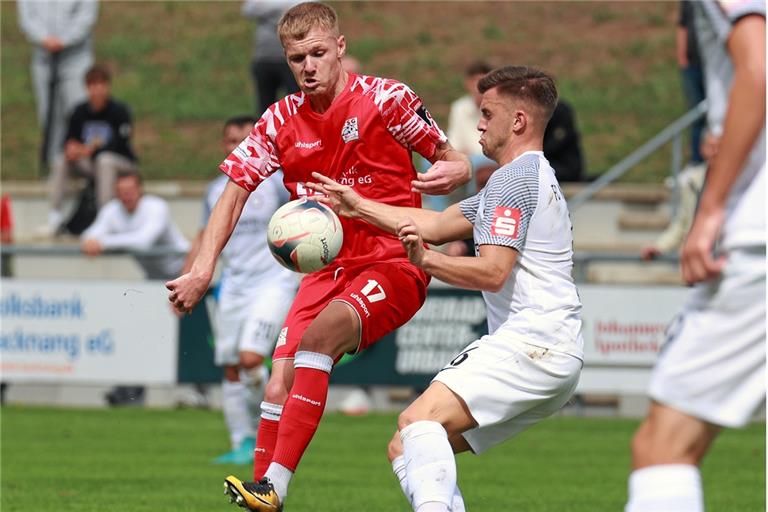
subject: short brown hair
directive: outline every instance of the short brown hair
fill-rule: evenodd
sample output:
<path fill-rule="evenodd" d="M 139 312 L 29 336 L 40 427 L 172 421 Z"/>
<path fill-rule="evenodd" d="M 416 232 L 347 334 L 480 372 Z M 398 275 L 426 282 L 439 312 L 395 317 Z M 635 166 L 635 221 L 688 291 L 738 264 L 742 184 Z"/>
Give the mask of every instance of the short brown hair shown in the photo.
<path fill-rule="evenodd" d="M 116 180 L 131 178 L 135 179 L 139 185 L 143 185 L 143 177 L 139 171 L 133 170 L 122 170 L 117 173 Z"/>
<path fill-rule="evenodd" d="M 318 2 L 303 2 L 292 7 L 283 14 L 278 23 L 277 30 L 281 41 L 284 45 L 288 41 L 304 39 L 311 30 L 315 28 L 319 28 L 331 32 L 336 38 L 340 34 L 337 14 L 333 8 L 325 4 Z"/>
<path fill-rule="evenodd" d="M 522 66 L 507 66 L 493 70 L 484 76 L 478 83 L 478 92 L 483 93 L 496 87 L 500 95 L 514 98 L 529 102 L 540 109 L 542 115 L 543 127 L 545 127 L 552 115 L 558 100 L 558 93 L 553 79 L 544 72 L 532 67 Z"/>
<path fill-rule="evenodd" d="M 111 75 L 109 71 L 105 66 L 99 64 L 95 64 L 86 72 L 85 79 L 85 83 L 90 84 L 99 82 L 100 83 L 111 83 Z"/>
<path fill-rule="evenodd" d="M 251 129 L 256 122 L 258 122 L 256 118 L 250 115 L 239 115 L 228 118 L 225 122 L 224 127 L 225 132 L 231 125 L 237 128 L 241 128 L 247 126 Z"/>
<path fill-rule="evenodd" d="M 490 72 L 493 68 L 485 61 L 481 60 L 477 60 L 472 62 L 466 66 L 464 73 L 465 77 L 473 77 L 479 75 L 484 75 Z"/>

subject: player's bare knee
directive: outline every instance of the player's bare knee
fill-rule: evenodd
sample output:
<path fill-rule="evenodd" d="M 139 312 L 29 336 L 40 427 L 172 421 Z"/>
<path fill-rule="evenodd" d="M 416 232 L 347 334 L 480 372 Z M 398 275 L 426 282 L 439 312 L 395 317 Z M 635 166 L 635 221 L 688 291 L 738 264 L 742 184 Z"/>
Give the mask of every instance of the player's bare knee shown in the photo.
<path fill-rule="evenodd" d="M 650 454 L 652 446 L 647 424 L 645 421 L 638 429 L 632 439 L 631 444 L 631 449 L 633 466 L 640 467 L 648 465 L 648 455 Z"/>
<path fill-rule="evenodd" d="M 239 376 L 239 372 L 237 366 L 228 366 L 230 365 L 224 367 L 223 375 L 225 380 L 231 382 L 237 382 L 240 380 Z"/>
<path fill-rule="evenodd" d="M 241 367 L 248 369 L 252 369 L 257 367 L 263 364 L 264 360 L 264 356 L 255 352 L 247 352 L 243 351 L 245 352 L 240 352 L 239 358 Z"/>
<path fill-rule="evenodd" d="M 402 442 L 400 436 L 400 432 L 396 431 L 388 444 L 387 448 L 387 452 L 388 460 L 391 462 L 403 453 L 403 449 Z"/>
<path fill-rule="evenodd" d="M 276 374 L 273 374 L 268 381 L 265 387 L 264 397 L 264 401 L 269 403 L 282 405 L 286 401 L 288 394 L 288 390 L 283 380 L 279 378 L 274 378 Z"/>
<path fill-rule="evenodd" d="M 412 406 L 401 412 L 398 418 L 398 430 L 402 430 L 411 424 L 416 422 L 429 420 L 434 421 L 438 421 L 436 415 L 429 412 L 433 409 L 427 408 L 426 409 Z"/>

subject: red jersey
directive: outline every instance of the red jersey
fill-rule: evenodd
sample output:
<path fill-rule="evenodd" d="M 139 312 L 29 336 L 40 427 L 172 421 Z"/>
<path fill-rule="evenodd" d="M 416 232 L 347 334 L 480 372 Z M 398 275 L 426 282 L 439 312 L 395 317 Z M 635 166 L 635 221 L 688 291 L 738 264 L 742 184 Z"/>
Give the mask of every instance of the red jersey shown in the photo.
<path fill-rule="evenodd" d="M 220 165 L 220 169 L 241 187 L 251 191 L 278 169 L 282 169 L 285 185 L 293 199 L 312 194 L 303 184 L 314 179 L 310 174 L 314 171 L 354 188 L 361 196 L 392 205 L 411 207 L 421 207 L 421 195 L 411 191 L 411 182 L 417 175 L 412 163 L 411 151 L 416 151 L 426 158 L 433 156 L 438 145 L 446 141 L 446 137 L 423 106 L 419 97 L 407 85 L 388 79 L 350 74 L 344 91 L 334 99 L 329 109 L 321 114 L 313 111 L 304 93 L 290 95 L 271 106 L 257 122 L 249 135 Z M 407 259 L 404 249 L 396 237 L 361 220 L 341 218 L 345 243 L 331 268 L 392 259 Z"/>

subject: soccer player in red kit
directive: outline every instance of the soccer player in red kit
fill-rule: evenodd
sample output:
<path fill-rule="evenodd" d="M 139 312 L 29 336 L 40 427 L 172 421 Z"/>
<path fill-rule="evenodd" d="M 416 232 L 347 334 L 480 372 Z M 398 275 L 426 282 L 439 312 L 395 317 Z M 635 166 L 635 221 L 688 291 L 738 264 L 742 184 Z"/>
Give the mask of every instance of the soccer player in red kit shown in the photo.
<path fill-rule="evenodd" d="M 219 167 L 231 178 L 213 211 L 203 236 L 201 249 L 189 273 L 167 283 L 170 301 L 181 311 L 188 311 L 201 299 L 211 279 L 217 257 L 229 237 L 249 193 L 280 167 L 284 172 L 284 183 L 294 199 L 314 193 L 303 185 L 312 180 L 313 170 L 354 188 L 359 194 L 391 205 L 420 207 L 420 192 L 444 195 L 470 179 L 470 161 L 452 148 L 415 93 L 398 81 L 346 73 L 340 63 L 347 47 L 334 10 L 323 3 L 307 2 L 291 7 L 277 25 L 287 60 L 302 91 L 274 103 L 262 116 L 249 135 Z M 267 385 L 256 445 L 253 482 L 243 482 L 231 475 L 225 481 L 225 490 L 240 506 L 253 510 L 281 511 L 291 478 L 318 425 L 324 409 L 332 366 L 344 353 L 360 351 L 412 318 L 425 300 L 428 276 L 410 263 L 397 237 L 359 220 L 342 218 L 344 244 L 333 264 L 304 278 L 274 349 L 273 372 Z M 417 175 L 410 159 L 414 150 L 434 163 L 426 174 Z"/>

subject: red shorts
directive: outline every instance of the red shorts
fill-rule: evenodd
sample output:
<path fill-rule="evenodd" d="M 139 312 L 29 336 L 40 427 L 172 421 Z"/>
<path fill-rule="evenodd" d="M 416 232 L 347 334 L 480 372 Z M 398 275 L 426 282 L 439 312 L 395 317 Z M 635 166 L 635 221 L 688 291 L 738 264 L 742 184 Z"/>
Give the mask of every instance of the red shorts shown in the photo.
<path fill-rule="evenodd" d="M 273 354 L 273 360 L 292 359 L 307 328 L 317 315 L 332 301 L 341 301 L 347 303 L 356 311 L 361 323 L 361 337 L 356 352 L 364 349 L 411 319 L 424 303 L 429 279 L 425 273 L 408 262 L 399 261 L 373 264 L 367 267 L 358 267 L 352 270 L 345 268 L 338 270 L 334 280 L 334 272 L 322 272 L 304 277 L 288 314 Z"/>

